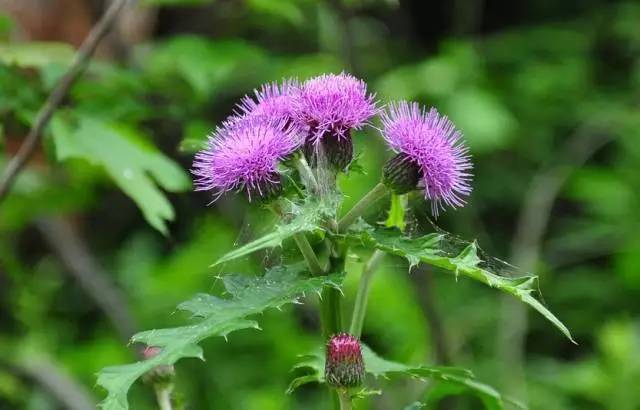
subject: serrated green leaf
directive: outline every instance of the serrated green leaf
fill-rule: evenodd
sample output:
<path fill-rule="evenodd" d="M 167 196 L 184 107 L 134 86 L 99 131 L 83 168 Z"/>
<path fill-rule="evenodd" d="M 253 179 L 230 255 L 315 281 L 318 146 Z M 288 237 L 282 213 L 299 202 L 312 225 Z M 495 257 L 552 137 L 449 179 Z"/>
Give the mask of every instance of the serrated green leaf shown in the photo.
<path fill-rule="evenodd" d="M 518 406 L 524 408 L 521 404 L 506 399 L 492 387 L 476 380 L 472 372 L 466 369 L 454 367 L 432 366 L 412 366 L 383 359 L 374 352 L 367 346 L 362 343 L 362 352 L 367 374 L 377 378 L 390 378 L 395 376 L 406 377 L 423 380 L 433 380 L 437 382 L 456 386 L 462 391 L 468 391 L 481 398 L 489 410 L 502 409 L 505 401 L 509 401 Z M 287 389 L 287 393 L 291 393 L 300 386 L 311 382 L 324 383 L 324 364 L 325 358 L 323 349 L 319 349 L 315 354 L 305 356 L 303 361 L 294 367 L 309 369 L 310 373 L 297 378 L 292 381 Z"/>
<path fill-rule="evenodd" d="M 179 166 L 151 145 L 146 144 L 135 129 L 96 118 L 85 116 L 79 118 L 76 124 L 62 114 L 57 114 L 53 119 L 51 128 L 56 149 L 57 159 L 61 161 L 73 158 L 85 160 L 101 167 L 124 192 L 135 201 L 149 224 L 164 234 L 167 232 L 166 222 L 174 219 L 173 208 L 158 186 L 170 192 L 184 191 L 190 187 L 189 178 Z"/>
<path fill-rule="evenodd" d="M 412 266 L 421 262 L 438 267 L 453 273 L 457 276 L 462 275 L 468 277 L 512 295 L 529 305 L 541 314 L 559 329 L 570 340 L 575 343 L 567 327 L 531 294 L 535 290 L 533 286 L 537 280 L 537 276 L 526 276 L 514 278 L 502 276 L 490 270 L 485 262 L 478 255 L 477 243 L 470 243 L 457 255 L 445 250 L 446 235 L 441 233 L 434 233 L 412 239 L 396 229 L 390 228 L 374 228 L 362 223 L 346 235 L 351 241 L 373 247 L 394 255 L 405 257 Z"/>
<path fill-rule="evenodd" d="M 300 206 L 292 204 L 292 219 L 288 222 L 278 225 L 274 231 L 227 253 L 215 262 L 212 267 L 247 255 L 263 249 L 280 246 L 284 240 L 298 233 L 315 231 L 321 229 L 320 222 L 322 217 L 330 214 L 335 208 L 322 201 L 309 199 Z"/>
<path fill-rule="evenodd" d="M 132 337 L 132 341 L 162 348 L 160 353 L 151 359 L 127 365 L 107 367 L 98 374 L 98 383 L 108 391 L 107 397 L 101 404 L 105 410 L 128 410 L 127 392 L 134 382 L 156 366 L 172 365 L 181 358 L 203 358 L 202 350 L 198 344 L 204 339 L 215 336 L 225 336 L 234 331 L 249 328 L 257 328 L 257 322 L 246 318 L 248 316 L 260 313 L 269 308 L 277 308 L 289 303 L 296 303 L 300 297 L 308 293 L 319 292 L 325 286 L 339 286 L 342 279 L 342 273 L 319 277 L 307 277 L 301 274 L 305 271 L 304 265 L 298 264 L 290 266 L 282 266 L 271 269 L 262 277 L 250 277 L 239 275 L 229 275 L 224 277 L 224 283 L 230 298 L 222 298 L 210 295 L 200 294 L 180 305 L 179 309 L 191 312 L 197 322 L 182 327 L 152 330 L 139 333 Z"/>

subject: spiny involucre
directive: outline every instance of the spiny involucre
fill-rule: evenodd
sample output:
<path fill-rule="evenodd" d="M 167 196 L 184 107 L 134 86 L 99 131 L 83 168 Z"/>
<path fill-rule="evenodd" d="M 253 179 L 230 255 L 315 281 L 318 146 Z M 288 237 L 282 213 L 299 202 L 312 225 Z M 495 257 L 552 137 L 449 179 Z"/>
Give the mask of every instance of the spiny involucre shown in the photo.
<path fill-rule="evenodd" d="M 388 144 L 398 155 L 388 162 L 384 171 L 385 183 L 397 191 L 408 191 L 414 178 L 416 183 L 420 182 L 419 187 L 423 189 L 425 197 L 431 201 L 433 215 L 437 215 L 440 209 L 444 209 L 445 204 L 454 208 L 464 206 L 465 201 L 464 197 L 469 195 L 472 189 L 470 185 L 472 164 L 468 149 L 464 144 L 461 134 L 447 117 L 440 115 L 436 109 L 432 108 L 427 112 L 414 102 L 401 101 L 389 105 L 382 115 L 383 136 Z"/>
<path fill-rule="evenodd" d="M 354 336 L 347 333 L 340 333 L 331 337 L 328 341 L 326 347 L 325 374 L 325 381 L 331 386 L 340 388 L 357 387 L 362 383 L 365 373 L 365 367 L 363 359 L 359 340 Z"/>
<path fill-rule="evenodd" d="M 299 128 L 283 119 L 278 120 L 260 116 L 244 118 L 242 121 L 228 122 L 222 127 L 217 128 L 213 135 L 209 137 L 208 147 L 195 155 L 192 172 L 195 176 L 195 188 L 201 191 L 208 190 L 213 191 L 216 199 L 225 192 L 232 190 L 245 190 L 250 200 L 255 197 L 269 197 L 280 189 L 280 174 L 277 164 L 298 149 L 303 141 L 303 136 Z"/>

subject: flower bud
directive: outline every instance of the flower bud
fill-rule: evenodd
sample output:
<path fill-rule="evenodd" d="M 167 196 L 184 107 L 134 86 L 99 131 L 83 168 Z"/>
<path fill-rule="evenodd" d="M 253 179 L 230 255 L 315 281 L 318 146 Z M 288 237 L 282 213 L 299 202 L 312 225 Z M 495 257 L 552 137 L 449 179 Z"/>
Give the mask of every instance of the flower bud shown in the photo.
<path fill-rule="evenodd" d="M 146 383 L 151 384 L 172 383 L 175 373 L 174 367 L 171 365 L 161 365 L 155 367 L 146 374 L 143 379 Z M 156 346 L 148 346 L 142 351 L 142 355 L 145 360 L 151 359 L 160 353 L 162 349 Z"/>
<path fill-rule="evenodd" d="M 417 189 L 421 174 L 420 167 L 406 155 L 402 153 L 400 153 L 388 161 L 383 168 L 383 183 L 393 190 L 394 193 L 399 194 L 404 194 Z"/>
<path fill-rule="evenodd" d="M 338 388 L 358 387 L 364 379 L 365 369 L 359 341 L 356 337 L 346 333 L 341 333 L 331 337 L 327 343 L 326 348 L 325 377 L 326 383 L 331 386 Z"/>
<path fill-rule="evenodd" d="M 331 134 L 327 134 L 315 142 L 309 138 L 303 147 L 305 156 L 310 165 L 315 168 L 320 163 L 326 162 L 330 167 L 338 171 L 344 171 L 352 161 L 354 152 L 352 139 L 349 131 L 346 131 L 343 136 L 339 136 Z"/>

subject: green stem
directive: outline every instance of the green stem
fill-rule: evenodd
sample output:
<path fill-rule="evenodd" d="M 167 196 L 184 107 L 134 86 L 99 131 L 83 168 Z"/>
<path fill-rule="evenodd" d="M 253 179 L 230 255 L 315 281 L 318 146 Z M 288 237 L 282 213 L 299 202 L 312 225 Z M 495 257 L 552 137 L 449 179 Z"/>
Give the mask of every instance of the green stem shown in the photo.
<path fill-rule="evenodd" d="M 171 400 L 171 396 L 173 389 L 173 383 L 155 383 L 154 388 L 158 405 L 160 410 L 172 410 L 173 408 Z"/>
<path fill-rule="evenodd" d="M 350 410 L 352 409 L 352 405 L 351 398 L 347 390 L 345 389 L 340 389 L 338 392 L 339 399 L 340 405 L 340 410 Z"/>
<path fill-rule="evenodd" d="M 295 233 L 293 237 L 307 264 L 313 276 L 318 276 L 322 275 L 325 273 L 313 249 L 307 239 L 304 233 Z"/>
<path fill-rule="evenodd" d="M 324 287 L 322 291 L 321 310 L 321 316 L 323 335 L 326 341 L 333 335 L 341 332 L 343 328 L 342 323 L 341 307 L 342 295 L 341 290 L 329 285 Z M 329 265 L 326 271 L 332 273 L 343 272 L 345 267 L 346 249 L 338 247 L 335 243 L 332 243 L 329 255 Z"/>
<path fill-rule="evenodd" d="M 350 334 L 359 338 L 361 335 L 367 304 L 369 291 L 373 275 L 380 264 L 385 254 L 385 253 L 379 250 L 376 250 L 364 267 L 361 276 L 354 306 L 350 328 Z"/>
<path fill-rule="evenodd" d="M 383 183 L 379 183 L 370 191 L 339 220 L 338 225 L 339 232 L 343 232 L 359 217 L 369 210 L 370 206 L 382 198 L 389 193 L 388 189 Z"/>
<path fill-rule="evenodd" d="M 307 188 L 311 190 L 314 194 L 319 192 L 319 186 L 316 178 L 311 168 L 306 160 L 303 155 L 296 159 L 296 167 L 301 177 Z"/>

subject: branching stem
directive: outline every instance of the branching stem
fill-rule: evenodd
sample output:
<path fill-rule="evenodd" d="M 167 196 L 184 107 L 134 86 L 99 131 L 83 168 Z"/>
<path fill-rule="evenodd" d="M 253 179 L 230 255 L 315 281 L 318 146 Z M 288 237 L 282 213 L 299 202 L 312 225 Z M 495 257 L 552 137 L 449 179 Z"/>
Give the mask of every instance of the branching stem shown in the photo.
<path fill-rule="evenodd" d="M 364 266 L 360 280 L 353 311 L 350 329 L 350 334 L 358 338 L 361 336 L 362 329 L 367 306 L 368 296 L 373 275 L 379 266 L 385 254 L 379 250 L 375 250 L 368 262 Z"/>
<path fill-rule="evenodd" d="M 307 239 L 304 233 L 295 233 L 293 237 L 307 264 L 313 276 L 319 276 L 325 273 L 313 249 Z"/>
<path fill-rule="evenodd" d="M 389 189 L 382 183 L 379 183 L 370 191 L 345 214 L 338 222 L 338 228 L 339 232 L 343 232 L 347 230 L 350 225 L 359 217 L 369 210 L 369 207 L 389 193 Z"/>

